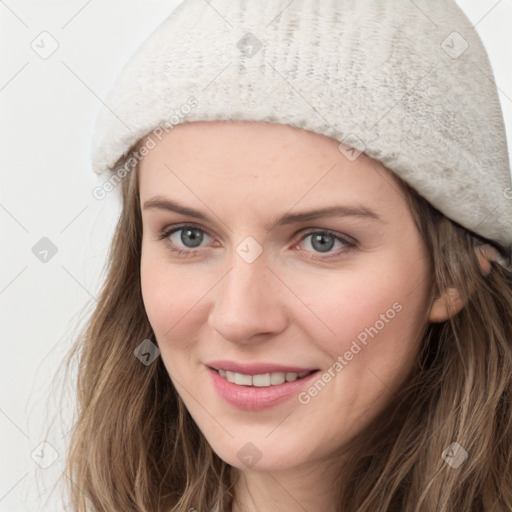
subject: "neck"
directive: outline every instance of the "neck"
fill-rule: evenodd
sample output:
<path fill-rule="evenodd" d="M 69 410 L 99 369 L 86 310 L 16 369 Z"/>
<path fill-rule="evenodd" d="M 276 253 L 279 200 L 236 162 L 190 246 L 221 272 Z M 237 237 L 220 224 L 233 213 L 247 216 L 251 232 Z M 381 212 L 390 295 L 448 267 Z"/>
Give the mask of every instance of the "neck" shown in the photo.
<path fill-rule="evenodd" d="M 327 469 L 325 463 L 321 466 L 310 466 L 306 468 L 293 468 L 284 470 L 268 471 L 240 470 L 233 468 L 233 477 L 235 482 L 232 493 L 235 497 L 231 512 L 305 512 L 324 512 L 328 510 L 336 510 L 339 496 L 338 488 L 339 484 L 335 478 L 340 473 L 331 466 Z"/>

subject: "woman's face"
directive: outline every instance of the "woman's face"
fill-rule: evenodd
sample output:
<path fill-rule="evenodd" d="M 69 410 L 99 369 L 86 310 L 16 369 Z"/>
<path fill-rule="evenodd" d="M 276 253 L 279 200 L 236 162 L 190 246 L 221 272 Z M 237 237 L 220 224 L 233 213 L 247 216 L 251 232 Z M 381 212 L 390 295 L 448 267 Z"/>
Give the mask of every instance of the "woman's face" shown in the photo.
<path fill-rule="evenodd" d="M 273 470 L 326 464 L 333 451 L 355 436 L 388 402 L 411 367 L 419 346 L 419 335 L 428 322 L 429 258 L 408 206 L 390 172 L 365 154 L 345 156 L 334 139 L 284 125 L 240 122 L 203 122 L 177 125 L 146 156 L 140 166 L 140 194 L 143 223 L 141 278 L 144 304 L 166 368 L 188 410 L 214 450 L 226 462 L 241 469 Z"/>

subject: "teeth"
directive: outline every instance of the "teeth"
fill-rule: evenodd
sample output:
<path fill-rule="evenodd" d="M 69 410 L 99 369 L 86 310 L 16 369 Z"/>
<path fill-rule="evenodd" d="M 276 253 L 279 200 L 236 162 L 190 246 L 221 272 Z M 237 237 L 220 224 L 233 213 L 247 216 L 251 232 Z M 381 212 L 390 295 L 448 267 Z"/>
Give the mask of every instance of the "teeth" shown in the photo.
<path fill-rule="evenodd" d="M 292 382 L 309 374 L 310 372 L 306 371 L 306 372 L 295 373 L 291 372 L 287 373 L 280 372 L 261 374 L 252 376 L 230 371 L 219 369 L 218 373 L 227 380 L 238 385 L 261 387 L 265 387 L 282 384 L 285 382 Z"/>
<path fill-rule="evenodd" d="M 269 374 L 270 384 L 271 385 L 278 385 L 283 383 L 286 381 L 286 377 L 285 373 L 277 372 Z"/>

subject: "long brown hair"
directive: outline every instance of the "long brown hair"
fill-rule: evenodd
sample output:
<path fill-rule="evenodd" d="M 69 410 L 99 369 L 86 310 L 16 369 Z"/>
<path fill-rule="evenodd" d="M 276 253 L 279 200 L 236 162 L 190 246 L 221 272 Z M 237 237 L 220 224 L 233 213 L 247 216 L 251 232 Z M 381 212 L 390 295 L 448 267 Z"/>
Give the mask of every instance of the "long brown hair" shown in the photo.
<path fill-rule="evenodd" d="M 351 475 L 339 478 L 340 502 L 335 510 L 357 512 L 512 511 L 512 274 L 493 263 L 490 275 L 483 275 L 473 247 L 484 240 L 441 214 L 404 182 L 397 178 L 430 254 L 432 299 L 449 286 L 458 289 L 466 306 L 446 322 L 429 324 L 413 369 L 384 411 L 351 442 Z M 230 511 L 234 499 L 230 490 L 234 482 L 232 468 L 215 454 L 179 398 L 160 357 L 147 367 L 133 355 L 142 340 L 154 338 L 142 301 L 140 278 L 142 228 L 138 183 L 138 165 L 121 181 L 122 208 L 108 256 L 105 280 L 95 309 L 66 358 L 65 365 L 78 364 L 76 425 L 71 435 L 65 470 L 73 512 L 151 512 Z M 455 441 L 469 454 L 457 469 L 446 462 L 441 455 Z"/>

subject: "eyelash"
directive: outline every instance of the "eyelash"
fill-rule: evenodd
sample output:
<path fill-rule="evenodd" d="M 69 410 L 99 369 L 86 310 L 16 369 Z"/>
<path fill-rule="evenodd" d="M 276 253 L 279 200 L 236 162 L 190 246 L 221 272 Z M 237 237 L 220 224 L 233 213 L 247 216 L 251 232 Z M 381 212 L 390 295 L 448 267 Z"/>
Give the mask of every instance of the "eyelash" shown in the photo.
<path fill-rule="evenodd" d="M 356 249 L 357 243 L 350 239 L 346 238 L 335 232 L 327 229 L 314 229 L 312 228 L 303 235 L 299 241 L 300 242 L 304 241 L 309 236 L 313 234 L 326 234 L 343 243 L 345 247 L 333 253 L 324 253 L 328 256 L 314 257 L 310 257 L 311 259 L 324 260 L 339 257 Z M 177 249 L 171 246 L 173 243 L 168 239 L 174 233 L 187 228 L 197 229 L 210 236 L 205 230 L 200 227 L 193 224 L 185 224 L 164 229 L 158 236 L 158 240 L 165 240 L 170 250 L 178 256 L 185 257 L 192 257 L 203 251 L 201 249 Z"/>

